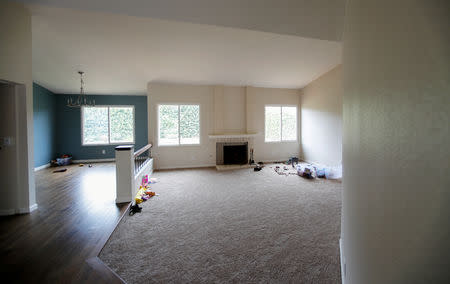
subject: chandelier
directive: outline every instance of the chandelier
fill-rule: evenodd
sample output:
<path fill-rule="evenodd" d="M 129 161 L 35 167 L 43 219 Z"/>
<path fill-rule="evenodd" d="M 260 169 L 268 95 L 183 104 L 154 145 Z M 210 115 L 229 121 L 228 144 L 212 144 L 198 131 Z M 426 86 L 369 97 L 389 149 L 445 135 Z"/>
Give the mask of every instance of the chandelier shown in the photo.
<path fill-rule="evenodd" d="M 67 100 L 67 106 L 76 108 L 74 107 L 91 106 L 89 107 L 95 106 L 95 101 L 94 99 L 90 99 L 85 95 L 84 90 L 84 82 L 83 78 L 84 72 L 82 71 L 77 71 L 80 75 L 80 94 L 76 97 L 74 97 L 70 96 Z"/>

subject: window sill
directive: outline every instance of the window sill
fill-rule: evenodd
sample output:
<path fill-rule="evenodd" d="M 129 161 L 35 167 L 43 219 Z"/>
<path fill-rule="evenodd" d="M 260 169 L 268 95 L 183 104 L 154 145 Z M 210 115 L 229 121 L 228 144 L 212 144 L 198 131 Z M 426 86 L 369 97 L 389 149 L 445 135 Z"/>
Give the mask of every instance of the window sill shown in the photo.
<path fill-rule="evenodd" d="M 273 144 L 278 143 L 276 144 L 285 143 L 298 143 L 298 140 L 285 140 L 281 141 L 264 141 L 264 143 L 271 144 Z"/>
<path fill-rule="evenodd" d="M 175 145 L 159 145 L 156 147 L 183 147 L 187 146 L 190 147 L 201 146 L 201 144 L 179 144 Z"/>
<path fill-rule="evenodd" d="M 80 145 L 83 147 L 98 146 L 110 146 L 127 145 L 135 145 L 135 143 L 133 142 L 125 142 L 121 143 L 116 143 L 100 144 L 84 144 Z"/>

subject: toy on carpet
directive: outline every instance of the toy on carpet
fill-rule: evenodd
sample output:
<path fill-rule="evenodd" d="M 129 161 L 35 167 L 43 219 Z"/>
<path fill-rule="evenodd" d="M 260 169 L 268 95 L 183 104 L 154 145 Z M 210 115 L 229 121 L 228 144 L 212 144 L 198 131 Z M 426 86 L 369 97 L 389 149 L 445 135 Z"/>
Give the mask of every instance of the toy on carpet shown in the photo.
<path fill-rule="evenodd" d="M 150 190 L 150 183 L 155 183 L 157 179 L 149 179 L 147 174 L 142 179 L 141 185 L 135 196 L 135 201 L 136 205 L 146 201 L 152 197 L 156 195 L 156 193 Z"/>
<path fill-rule="evenodd" d="M 301 176 L 305 178 L 312 179 L 316 178 L 316 172 L 315 167 L 309 164 L 308 165 L 304 165 L 298 164 L 297 167 L 297 171 L 299 176 Z"/>

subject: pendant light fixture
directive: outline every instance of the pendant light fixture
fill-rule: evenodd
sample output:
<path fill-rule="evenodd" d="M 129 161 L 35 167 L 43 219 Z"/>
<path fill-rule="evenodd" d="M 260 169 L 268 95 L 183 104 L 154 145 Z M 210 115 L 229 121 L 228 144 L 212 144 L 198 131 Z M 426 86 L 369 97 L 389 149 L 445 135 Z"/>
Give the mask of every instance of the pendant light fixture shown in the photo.
<path fill-rule="evenodd" d="M 68 107 L 79 108 L 83 106 L 86 106 L 91 107 L 95 106 L 95 101 L 94 99 L 90 99 L 85 95 L 84 90 L 84 82 L 83 78 L 84 72 L 82 71 L 78 71 L 78 72 L 80 76 L 80 94 L 76 97 L 74 97 L 70 96 L 67 100 L 67 105 Z"/>

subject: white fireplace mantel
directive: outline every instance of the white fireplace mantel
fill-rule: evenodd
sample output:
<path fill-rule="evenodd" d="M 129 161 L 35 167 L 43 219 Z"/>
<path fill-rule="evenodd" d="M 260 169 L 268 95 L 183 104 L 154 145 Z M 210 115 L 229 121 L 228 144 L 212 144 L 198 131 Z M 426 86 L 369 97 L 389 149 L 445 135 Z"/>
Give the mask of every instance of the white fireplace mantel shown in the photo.
<path fill-rule="evenodd" d="M 254 137 L 258 135 L 258 133 L 232 133 L 228 134 L 212 134 L 208 135 L 210 139 L 221 139 L 226 138 L 224 139 L 237 138 L 249 138 Z"/>

